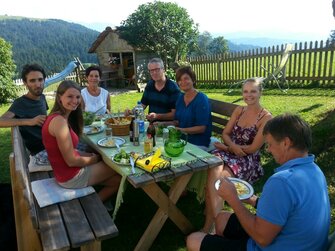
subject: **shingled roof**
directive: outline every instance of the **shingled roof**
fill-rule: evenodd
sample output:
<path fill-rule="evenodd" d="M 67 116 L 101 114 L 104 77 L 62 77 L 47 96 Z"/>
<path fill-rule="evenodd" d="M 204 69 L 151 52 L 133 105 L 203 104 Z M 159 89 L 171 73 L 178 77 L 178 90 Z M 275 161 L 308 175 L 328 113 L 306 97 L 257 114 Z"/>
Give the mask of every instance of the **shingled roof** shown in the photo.
<path fill-rule="evenodd" d="M 109 33 L 114 32 L 116 32 L 116 30 L 113 30 L 111 27 L 107 26 L 103 32 L 101 32 L 95 41 L 92 45 L 88 52 L 89 53 L 95 53 L 95 51 L 101 43 L 106 37 Z"/>

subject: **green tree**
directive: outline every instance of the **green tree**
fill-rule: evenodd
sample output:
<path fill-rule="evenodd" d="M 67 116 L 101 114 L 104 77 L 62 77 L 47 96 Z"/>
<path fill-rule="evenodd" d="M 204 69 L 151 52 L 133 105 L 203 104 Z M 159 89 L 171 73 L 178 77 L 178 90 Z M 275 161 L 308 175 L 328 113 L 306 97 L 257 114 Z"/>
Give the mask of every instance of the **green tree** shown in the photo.
<path fill-rule="evenodd" d="M 212 54 L 217 54 L 227 52 L 229 49 L 228 42 L 229 41 L 225 40 L 223 36 L 221 36 L 214 38 L 212 36 L 208 31 L 204 32 L 198 36 L 196 45 L 190 49 L 192 50 L 189 51 L 189 56 L 202 56 Z"/>
<path fill-rule="evenodd" d="M 212 35 L 207 31 L 206 31 L 199 35 L 198 35 L 196 44 L 191 49 L 189 53 L 190 56 L 201 56 L 209 54 L 209 46 L 213 39 Z"/>
<path fill-rule="evenodd" d="M 121 23 L 119 28 L 121 37 L 126 40 L 135 47 L 148 51 L 156 53 L 164 60 L 166 64 L 177 61 L 185 56 L 191 43 L 198 36 L 198 27 L 190 17 L 185 9 L 174 3 L 155 1 L 157 2 L 143 4 L 139 6 L 137 10 Z"/>
<path fill-rule="evenodd" d="M 228 41 L 222 36 L 220 36 L 215 38 L 214 38 L 209 45 L 209 52 L 212 54 L 219 54 L 227 52 L 229 49 L 228 45 Z"/>
<path fill-rule="evenodd" d="M 7 42 L 2 38 L 0 36 L 0 63 L 1 61 L 0 68 L 0 103 L 4 103 L 8 102 L 8 99 L 15 98 L 16 96 L 17 88 L 12 79 L 14 75 L 15 69 L 15 65 L 12 58 L 12 48 L 11 44 Z"/>

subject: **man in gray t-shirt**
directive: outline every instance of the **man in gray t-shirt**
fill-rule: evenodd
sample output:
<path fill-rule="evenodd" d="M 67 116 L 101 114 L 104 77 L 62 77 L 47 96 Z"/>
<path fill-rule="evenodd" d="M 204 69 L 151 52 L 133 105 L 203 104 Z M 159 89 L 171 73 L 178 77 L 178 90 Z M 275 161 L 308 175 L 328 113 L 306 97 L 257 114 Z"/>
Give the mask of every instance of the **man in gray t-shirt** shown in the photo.
<path fill-rule="evenodd" d="M 22 137 L 26 146 L 32 155 L 34 155 L 43 150 L 44 150 L 44 146 L 42 142 L 41 128 L 46 118 L 48 106 L 45 97 L 42 93 L 44 88 L 44 83 L 46 76 L 44 69 L 40 66 L 36 64 L 32 64 L 30 65 L 24 65 L 22 72 L 22 77 L 24 84 L 28 90 L 27 94 L 24 95 L 15 100 L 9 109 L 0 118 L 0 127 L 8 127 L 19 126 Z"/>

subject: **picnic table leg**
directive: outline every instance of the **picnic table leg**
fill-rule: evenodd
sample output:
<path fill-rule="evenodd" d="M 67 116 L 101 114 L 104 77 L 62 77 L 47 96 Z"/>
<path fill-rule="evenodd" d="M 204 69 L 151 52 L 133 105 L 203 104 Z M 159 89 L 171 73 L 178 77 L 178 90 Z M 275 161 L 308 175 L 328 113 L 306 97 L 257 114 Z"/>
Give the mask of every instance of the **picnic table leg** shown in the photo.
<path fill-rule="evenodd" d="M 176 202 L 177 202 L 192 176 L 192 173 L 182 176 L 178 177 L 174 182 L 171 187 L 167 196 L 156 183 L 152 183 L 142 188 L 147 194 L 159 207 L 159 208 L 141 238 L 134 250 L 143 251 L 148 250 L 157 236 L 164 224 L 168 217 L 179 227 L 184 234 L 188 234 L 194 229 L 192 225 L 189 221 L 181 212 L 176 206 Z"/>
<path fill-rule="evenodd" d="M 88 244 L 81 246 L 80 250 L 83 251 L 100 251 L 101 249 L 101 241 L 100 241 L 94 240 L 96 241 L 91 242 Z"/>

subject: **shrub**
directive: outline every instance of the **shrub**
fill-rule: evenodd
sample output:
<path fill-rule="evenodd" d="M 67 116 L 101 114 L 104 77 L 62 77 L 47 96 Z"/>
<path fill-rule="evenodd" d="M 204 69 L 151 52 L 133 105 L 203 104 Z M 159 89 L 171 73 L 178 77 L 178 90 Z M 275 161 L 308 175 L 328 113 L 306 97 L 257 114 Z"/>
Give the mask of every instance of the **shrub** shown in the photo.
<path fill-rule="evenodd" d="M 0 38 L 0 63 L 1 61 L 0 68 L 0 103 L 6 103 L 10 100 L 8 99 L 13 99 L 17 97 L 17 92 L 18 88 L 17 87 L 14 83 L 12 79 L 14 75 L 15 71 L 15 65 L 12 58 L 12 48 L 11 44 L 5 41 L 4 39 Z"/>

